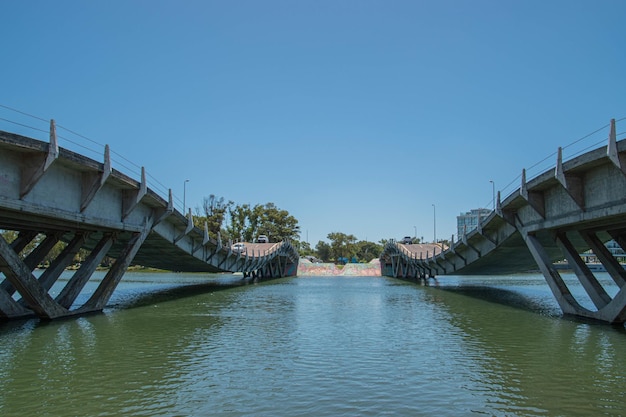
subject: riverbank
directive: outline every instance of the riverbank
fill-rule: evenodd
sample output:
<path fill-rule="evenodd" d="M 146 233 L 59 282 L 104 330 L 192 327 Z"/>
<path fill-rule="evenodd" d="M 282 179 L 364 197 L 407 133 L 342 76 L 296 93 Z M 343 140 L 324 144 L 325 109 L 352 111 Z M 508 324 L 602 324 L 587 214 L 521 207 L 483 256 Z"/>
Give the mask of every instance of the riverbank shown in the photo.
<path fill-rule="evenodd" d="M 344 265 L 336 265 L 332 263 L 314 263 L 306 259 L 301 258 L 298 267 L 297 276 L 301 277 L 312 276 L 381 276 L 380 259 L 375 259 L 368 263 L 351 263 Z"/>

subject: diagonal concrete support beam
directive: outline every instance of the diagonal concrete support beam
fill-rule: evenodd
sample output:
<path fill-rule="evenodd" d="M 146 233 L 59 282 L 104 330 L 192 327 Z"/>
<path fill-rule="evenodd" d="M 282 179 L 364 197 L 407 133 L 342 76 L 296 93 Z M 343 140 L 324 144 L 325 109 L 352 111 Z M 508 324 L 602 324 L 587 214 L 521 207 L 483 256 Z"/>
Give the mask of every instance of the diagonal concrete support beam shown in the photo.
<path fill-rule="evenodd" d="M 581 232 L 580 234 L 596 256 L 600 261 L 616 284 L 621 288 L 626 284 L 626 271 L 613 256 L 607 248 L 600 240 L 595 233 L 587 232 Z"/>
<path fill-rule="evenodd" d="M 100 311 L 105 307 L 118 284 L 136 254 L 152 229 L 152 219 L 146 219 L 143 231 L 139 233 L 134 233 L 124 249 L 102 281 L 94 293 L 85 305 L 78 310 L 82 313 L 89 311 Z"/>
<path fill-rule="evenodd" d="M 462 243 L 467 247 L 474 251 L 480 259 L 481 256 L 482 257 L 480 250 L 479 250 L 468 242 L 467 237 L 465 234 L 462 239 Z"/>
<path fill-rule="evenodd" d="M 20 199 L 23 199 L 32 189 L 43 176 L 57 158 L 59 154 L 59 149 L 57 140 L 55 120 L 50 120 L 50 141 L 48 145 L 48 152 L 44 154 L 38 154 L 26 156 L 23 156 L 20 180 Z"/>
<path fill-rule="evenodd" d="M 50 289 L 58 279 L 63 271 L 70 265 L 76 255 L 87 239 L 87 233 L 77 233 L 74 237 L 61 253 L 39 277 L 39 282 L 48 292 Z"/>
<path fill-rule="evenodd" d="M 520 192 L 520 196 L 526 200 L 532 209 L 533 208 L 542 218 L 546 218 L 545 207 L 545 200 L 544 196 L 542 192 L 534 191 L 529 191 L 527 187 L 526 176 L 526 170 L 522 169 L 522 174 Z"/>
<path fill-rule="evenodd" d="M 168 201 L 167 205 L 165 209 L 161 209 L 153 211 L 153 216 L 155 219 L 153 223 L 153 227 L 155 226 L 173 214 L 174 212 L 173 194 L 171 189 L 169 189 L 169 193 Z"/>
<path fill-rule="evenodd" d="M 557 154 L 557 162 L 555 170 L 555 177 L 564 188 L 581 210 L 585 211 L 584 188 L 583 179 L 579 176 L 565 173 L 563 169 L 562 152 L 562 148 L 559 146 Z"/>
<path fill-rule="evenodd" d="M 65 308 L 69 309 L 75 301 L 78 296 L 112 246 L 114 239 L 113 234 L 105 234 L 101 239 L 81 266 L 74 274 L 57 297 L 56 301 Z"/>
<path fill-rule="evenodd" d="M 187 225 L 185 231 L 176 237 L 173 242 L 175 244 L 190 233 L 194 228 L 193 218 L 191 209 L 190 207 L 187 217 Z"/>
<path fill-rule="evenodd" d="M 122 221 L 125 220 L 141 201 L 147 193 L 147 185 L 145 168 L 143 166 L 141 169 L 141 182 L 138 190 L 127 190 L 123 192 L 122 217 L 121 216 Z"/>
<path fill-rule="evenodd" d="M 567 314 L 580 314 L 584 312 L 588 313 L 589 311 L 581 306 L 573 296 L 557 270 L 552 263 L 548 255 L 543 247 L 536 237 L 520 230 L 520 233 L 524 240 L 530 252 L 538 266 L 563 312 Z"/>
<path fill-rule="evenodd" d="M 611 298 L 604 289 L 579 255 L 578 251 L 574 247 L 571 242 L 564 233 L 558 233 L 555 237 L 556 243 L 572 268 L 578 279 L 594 304 L 599 310 L 606 306 L 611 300 Z"/>
<path fill-rule="evenodd" d="M 48 254 L 53 247 L 59 242 L 61 236 L 60 233 L 52 233 L 47 235 L 45 239 L 25 258 L 23 262 L 26 267 L 31 271 L 35 269 Z M 10 296 L 15 293 L 16 289 L 8 279 L 5 279 L 0 286 L 0 288 L 7 292 Z"/>
<path fill-rule="evenodd" d="M 30 310 L 22 306 L 16 301 L 4 290 L 0 290 L 0 318 L 4 318 L 11 319 L 23 317 L 33 316 L 33 312 Z"/>
<path fill-rule="evenodd" d="M 0 261 L 3 266 L 3 272 L 11 284 L 20 294 L 28 305 L 40 318 L 51 319 L 67 315 L 68 311 L 53 300 L 37 279 L 33 276 L 31 270 L 18 256 L 2 236 L 0 236 Z"/>
<path fill-rule="evenodd" d="M 81 205 L 80 210 L 81 214 L 87 208 L 94 198 L 99 190 L 102 188 L 109 177 L 112 171 L 109 145 L 105 145 L 104 158 L 103 171 L 98 173 L 84 173 L 82 176 Z"/>
<path fill-rule="evenodd" d="M 608 140 L 607 151 L 607 156 L 616 167 L 626 176 L 626 155 L 619 154 L 617 147 L 616 134 L 616 130 L 615 119 L 611 119 L 610 124 L 610 131 Z"/>
<path fill-rule="evenodd" d="M 32 231 L 21 231 L 15 241 L 11 242 L 11 246 L 15 252 L 19 254 L 39 233 Z"/>

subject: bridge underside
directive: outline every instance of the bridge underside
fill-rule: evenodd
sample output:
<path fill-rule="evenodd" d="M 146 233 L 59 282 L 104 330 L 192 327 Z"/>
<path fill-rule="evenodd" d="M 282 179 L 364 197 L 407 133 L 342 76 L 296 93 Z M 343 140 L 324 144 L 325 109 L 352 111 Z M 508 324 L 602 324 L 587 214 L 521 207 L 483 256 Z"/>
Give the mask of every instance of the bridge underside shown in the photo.
<path fill-rule="evenodd" d="M 297 259 L 283 255 L 273 256 L 270 260 L 230 253 L 226 248 L 214 250 L 199 248 L 203 258 L 215 257 L 219 262 L 219 267 L 190 254 L 180 247 L 174 246 L 148 227 L 142 232 L 62 232 L 58 230 L 20 230 L 15 240 L 7 242 L 0 234 L 0 319 L 13 319 L 34 316 L 44 319 L 53 319 L 99 311 L 103 309 L 131 263 L 137 265 L 175 271 L 196 272 L 231 272 L 233 268 L 241 270 L 245 276 L 257 279 L 267 279 L 295 275 L 297 270 Z M 97 268 L 103 264 L 108 266 L 107 273 L 87 302 L 82 305 L 75 305 L 76 301 Z M 54 298 L 49 293 L 53 285 L 57 284 L 62 273 L 73 265 L 75 256 L 82 249 L 89 253 Z M 53 258 L 39 276 L 35 278 L 34 271 L 52 252 L 57 242 L 63 242 L 64 249 Z M 37 245 L 26 255 L 23 248 L 33 244 Z M 5 222 L 0 228 L 14 231 Z"/>

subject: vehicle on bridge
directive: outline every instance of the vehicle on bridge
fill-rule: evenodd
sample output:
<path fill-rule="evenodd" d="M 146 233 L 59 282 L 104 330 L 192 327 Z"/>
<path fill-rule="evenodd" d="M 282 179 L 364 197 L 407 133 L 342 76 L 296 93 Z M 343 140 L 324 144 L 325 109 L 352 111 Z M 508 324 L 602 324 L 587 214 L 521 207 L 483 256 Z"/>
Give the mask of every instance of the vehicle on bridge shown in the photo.
<path fill-rule="evenodd" d="M 233 252 L 237 252 L 241 253 L 246 251 L 246 247 L 244 243 L 240 242 L 238 243 L 233 244 L 231 248 Z"/>
<path fill-rule="evenodd" d="M 259 235 L 257 239 L 257 243 L 269 243 L 269 239 L 267 235 Z"/>

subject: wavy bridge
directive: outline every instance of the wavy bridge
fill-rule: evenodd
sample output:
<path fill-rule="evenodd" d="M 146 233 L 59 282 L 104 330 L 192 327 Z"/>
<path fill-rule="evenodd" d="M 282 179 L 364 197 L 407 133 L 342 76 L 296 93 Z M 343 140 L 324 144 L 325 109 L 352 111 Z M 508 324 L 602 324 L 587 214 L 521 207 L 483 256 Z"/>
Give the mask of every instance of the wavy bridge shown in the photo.
<path fill-rule="evenodd" d="M 186 216 L 174 208 L 171 189 L 166 200 L 147 186 L 145 169 L 139 182 L 112 168 L 109 147 L 105 147 L 103 162 L 98 162 L 58 146 L 55 124 L 50 122 L 50 142 L 44 142 L 0 130 L 0 229 L 16 231 L 18 236 L 10 242 L 0 236 L 0 271 L 5 276 L 0 285 L 0 318 L 9 319 L 36 315 L 44 320 L 102 311 L 131 263 L 167 270 L 185 272 L 243 272 L 245 276 L 261 279 L 296 275 L 299 257 L 296 249 L 288 242 L 272 244 L 249 244 L 244 252 L 232 249 L 231 242 L 224 246 L 220 237 L 210 238 L 206 223 L 203 230 L 194 225 L 190 209 Z M 83 305 L 75 306 L 76 300 L 106 255 L 115 260 L 94 292 Z M 81 248 L 90 253 L 56 297 L 50 296 L 50 290 Z M 35 277 L 33 271 L 60 240 L 68 244 L 39 277 Z M 23 259 L 19 253 L 40 234 L 46 237 Z"/>
<path fill-rule="evenodd" d="M 564 162 L 559 148 L 555 167 L 528 181 L 523 170 L 519 188 L 502 201 L 498 192 L 496 207 L 489 216 L 479 221 L 477 229 L 463 235 L 447 247 L 428 248 L 391 242 L 387 244 L 381 257 L 382 274 L 400 278 L 422 279 L 439 275 L 483 275 L 516 273 L 540 269 L 564 313 L 614 323 L 624 323 L 626 319 L 626 270 L 603 244 L 612 239 L 626 250 L 626 140 L 616 141 L 615 120 L 611 120 L 608 145 Z M 590 303 L 583 303 L 573 295 L 559 271 L 558 264 L 564 261 L 572 269 L 589 298 Z M 605 268 L 612 280 L 609 286 L 603 286 L 579 254 L 590 250 Z"/>
<path fill-rule="evenodd" d="M 248 244 L 245 252 L 233 250 L 232 241 L 224 245 L 220 237 L 210 238 L 206 224 L 203 229 L 194 225 L 191 210 L 185 215 L 175 209 L 171 189 L 166 199 L 148 187 L 144 168 L 138 181 L 112 168 L 109 148 L 105 147 L 103 161 L 99 162 L 58 146 L 54 121 L 50 125 L 50 142 L 44 142 L 0 130 L 0 229 L 16 231 L 16 238 L 10 241 L 0 238 L 0 319 L 11 319 L 36 315 L 44 320 L 102 311 L 131 263 L 155 268 L 185 272 L 243 272 L 244 276 L 262 279 L 297 275 L 298 251 L 288 242 L 273 244 Z M 564 162 L 559 148 L 555 167 L 528 181 L 523 170 L 520 187 L 503 200 L 498 192 L 495 210 L 472 231 L 451 242 L 449 247 L 388 243 L 381 256 L 382 275 L 408 279 L 423 279 L 440 275 L 505 274 L 540 269 L 564 313 L 615 323 L 626 323 L 626 270 L 603 244 L 611 239 L 626 249 L 626 140 L 616 141 L 615 124 L 612 120 L 607 145 Z M 576 299 L 559 273 L 558 264 L 566 260 L 591 301 L 583 304 Z M 74 304 L 105 256 L 114 259 L 107 273 L 83 305 Z M 590 250 L 612 278 L 612 288 L 605 288 L 578 254 Z M 49 292 L 82 248 L 90 253 L 55 297 Z M 59 241 L 66 242 L 65 247 L 39 276 L 32 273 Z M 26 256 L 22 256 L 23 249 L 36 240 L 38 245 Z"/>

